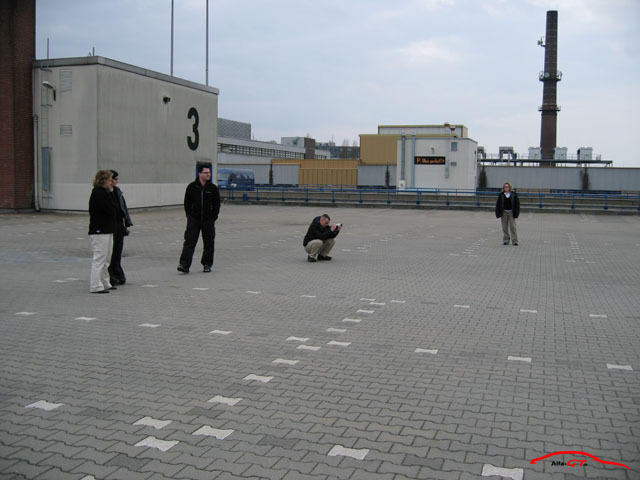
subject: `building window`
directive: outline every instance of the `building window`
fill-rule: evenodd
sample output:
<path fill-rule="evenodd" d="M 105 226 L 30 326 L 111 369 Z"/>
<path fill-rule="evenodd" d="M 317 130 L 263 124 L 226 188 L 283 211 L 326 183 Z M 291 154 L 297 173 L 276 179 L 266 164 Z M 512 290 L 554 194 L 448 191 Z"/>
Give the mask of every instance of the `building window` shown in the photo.
<path fill-rule="evenodd" d="M 458 150 L 458 142 L 451 142 L 451 151 L 454 152 Z"/>

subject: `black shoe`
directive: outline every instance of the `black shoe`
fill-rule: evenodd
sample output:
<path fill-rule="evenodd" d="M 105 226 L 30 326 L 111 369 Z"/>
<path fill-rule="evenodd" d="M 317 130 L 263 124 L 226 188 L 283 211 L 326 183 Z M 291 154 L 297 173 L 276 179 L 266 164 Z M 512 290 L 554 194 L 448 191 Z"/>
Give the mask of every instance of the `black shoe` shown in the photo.
<path fill-rule="evenodd" d="M 110 278 L 110 281 L 111 285 L 119 285 L 123 283 L 124 283 L 119 280 L 114 278 Z"/>
<path fill-rule="evenodd" d="M 103 290 L 94 292 L 90 292 L 92 293 L 97 294 L 103 294 L 110 293 L 108 289 Z"/>
<path fill-rule="evenodd" d="M 518 246 L 518 242 L 514 242 L 513 244 L 514 246 Z"/>
<path fill-rule="evenodd" d="M 180 272 L 187 274 L 189 273 L 189 268 L 185 266 L 181 265 L 178 265 L 177 270 Z"/>
<path fill-rule="evenodd" d="M 503 245 L 508 245 L 509 243 L 510 242 L 507 241 L 503 242 Z"/>
<path fill-rule="evenodd" d="M 211 272 L 212 269 L 211 266 L 207 265 L 205 265 L 203 269 L 203 272 L 207 273 Z"/>
<path fill-rule="evenodd" d="M 318 261 L 312 256 L 308 256 L 307 261 L 312 263 Z"/>
<path fill-rule="evenodd" d="M 112 285 L 112 286 L 107 289 L 108 290 L 117 290 L 117 287 Z"/>
<path fill-rule="evenodd" d="M 320 261 L 329 261 L 333 258 L 329 256 L 318 255 L 317 260 Z"/>

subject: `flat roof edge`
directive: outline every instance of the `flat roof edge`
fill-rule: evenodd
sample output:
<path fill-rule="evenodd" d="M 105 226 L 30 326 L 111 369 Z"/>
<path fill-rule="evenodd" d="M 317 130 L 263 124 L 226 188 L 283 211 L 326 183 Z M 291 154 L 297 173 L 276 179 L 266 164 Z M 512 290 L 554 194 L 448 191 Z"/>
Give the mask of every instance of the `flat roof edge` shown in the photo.
<path fill-rule="evenodd" d="M 86 57 L 76 57 L 49 59 L 36 59 L 33 63 L 34 68 L 62 67 L 67 66 L 102 65 L 121 70 L 156 79 L 198 90 L 219 95 L 219 89 L 188 80 L 154 71 L 101 56 L 88 56 Z"/>

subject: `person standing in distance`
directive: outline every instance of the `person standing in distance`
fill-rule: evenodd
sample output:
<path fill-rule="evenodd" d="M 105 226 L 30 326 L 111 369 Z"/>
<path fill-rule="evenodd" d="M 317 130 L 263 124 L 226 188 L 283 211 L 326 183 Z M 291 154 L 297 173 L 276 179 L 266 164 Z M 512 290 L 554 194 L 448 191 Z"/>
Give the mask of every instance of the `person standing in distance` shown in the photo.
<path fill-rule="evenodd" d="M 514 246 L 518 246 L 518 240 L 515 219 L 519 217 L 520 205 L 518 195 L 512 191 L 512 186 L 509 182 L 505 182 L 496 202 L 495 212 L 496 218 L 500 218 L 503 232 L 503 244 L 508 246 L 510 239 Z"/>
<path fill-rule="evenodd" d="M 112 173 L 108 170 L 100 170 L 96 173 L 93 183 L 93 189 L 89 201 L 89 213 L 90 217 L 89 234 L 93 254 L 91 267 L 90 288 L 90 293 L 107 293 L 117 287 L 111 286 L 108 268 L 109 260 L 112 250 L 114 233 L 116 229 L 116 206 L 112 194 Z"/>
<path fill-rule="evenodd" d="M 186 189 L 184 201 L 184 207 L 187 219 L 187 225 L 184 235 L 184 243 L 177 270 L 184 273 L 188 273 L 191 265 L 193 256 L 200 232 L 202 232 L 203 246 L 203 252 L 201 260 L 204 272 L 211 272 L 214 256 L 215 228 L 214 224 L 218 217 L 220 206 L 220 198 L 217 186 L 211 182 L 211 170 L 209 166 L 199 164 L 197 168 L 198 176 L 195 181 L 189 184 Z"/>
<path fill-rule="evenodd" d="M 113 285 L 122 285 L 126 283 L 126 276 L 121 264 L 121 260 L 123 249 L 124 237 L 129 234 L 128 227 L 133 226 L 125 200 L 122 192 L 118 186 L 119 180 L 118 172 L 114 170 L 109 170 L 112 174 L 112 179 L 113 189 L 112 193 L 116 207 L 117 222 L 116 229 L 114 233 L 113 248 L 109 267 L 110 283 Z"/>

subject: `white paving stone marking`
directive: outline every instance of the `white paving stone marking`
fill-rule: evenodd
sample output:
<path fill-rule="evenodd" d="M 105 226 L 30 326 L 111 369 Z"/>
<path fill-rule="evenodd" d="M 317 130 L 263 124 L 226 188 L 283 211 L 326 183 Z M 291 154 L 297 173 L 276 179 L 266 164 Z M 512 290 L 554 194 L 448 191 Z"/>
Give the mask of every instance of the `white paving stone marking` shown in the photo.
<path fill-rule="evenodd" d="M 616 369 L 632 371 L 632 367 L 629 365 L 624 365 L 608 364 L 607 362 L 607 368 L 610 369 Z"/>
<path fill-rule="evenodd" d="M 384 302 L 370 302 L 369 305 L 384 306 L 387 304 Z"/>
<path fill-rule="evenodd" d="M 360 298 L 360 301 L 374 302 L 377 299 L 369 298 Z"/>
<path fill-rule="evenodd" d="M 68 277 L 63 280 L 68 281 L 78 281 L 79 279 L 80 278 L 72 277 Z"/>
<path fill-rule="evenodd" d="M 481 476 L 500 476 L 504 478 L 509 478 L 513 480 L 523 480 L 523 469 L 519 468 L 515 468 L 511 469 L 498 467 L 488 464 L 484 464 Z"/>
<path fill-rule="evenodd" d="M 16 315 L 23 316 L 27 316 L 36 315 L 37 313 L 38 312 L 33 312 L 21 311 L 23 312 L 18 312 L 14 314 Z"/>
<path fill-rule="evenodd" d="M 298 349 L 305 350 L 316 351 L 320 350 L 321 347 L 319 346 L 299 345 L 297 348 Z"/>
<path fill-rule="evenodd" d="M 437 354 L 438 350 L 436 349 L 430 349 L 416 348 L 414 351 L 414 353 L 422 353 Z"/>
<path fill-rule="evenodd" d="M 261 292 L 259 291 L 246 291 L 246 293 L 255 294 L 261 294 Z"/>
<path fill-rule="evenodd" d="M 141 286 L 143 288 L 156 288 L 159 286 L 155 284 L 146 284 Z"/>
<path fill-rule="evenodd" d="M 346 333 L 347 330 L 345 329 L 341 329 L 330 327 L 326 329 L 327 332 L 340 333 Z"/>
<path fill-rule="evenodd" d="M 180 442 L 178 441 L 166 441 L 158 439 L 152 436 L 150 436 L 134 445 L 137 447 L 144 447 L 155 448 L 164 452 L 168 451 L 170 449 L 174 446 Z"/>
<path fill-rule="evenodd" d="M 65 280 L 61 280 L 60 279 L 52 281 L 52 283 L 67 283 L 67 281 Z"/>
<path fill-rule="evenodd" d="M 376 311 L 374 310 L 368 310 L 360 309 L 355 312 L 358 313 L 372 314 Z"/>
<path fill-rule="evenodd" d="M 529 363 L 531 363 L 532 360 L 531 357 L 524 357 L 512 356 L 508 356 L 508 360 L 511 361 L 519 361 Z"/>
<path fill-rule="evenodd" d="M 523 313 L 532 313 L 537 314 L 538 312 L 538 310 L 532 309 L 520 309 L 520 312 Z"/>
<path fill-rule="evenodd" d="M 171 420 L 161 420 L 155 419 L 151 417 L 146 416 L 133 423 L 133 425 L 138 425 L 149 426 L 159 430 L 163 428 L 172 422 Z"/>
<path fill-rule="evenodd" d="M 219 403 L 224 404 L 230 406 L 234 406 L 238 403 L 244 399 L 238 397 L 234 398 L 230 397 L 225 397 L 220 395 L 216 395 L 216 396 L 208 400 L 209 403 Z"/>
<path fill-rule="evenodd" d="M 467 305 L 454 304 L 454 308 L 460 308 L 469 309 L 470 307 L 471 306 Z"/>
<path fill-rule="evenodd" d="M 460 254 L 454 253 L 449 253 L 449 256 L 460 256 Z"/>
<path fill-rule="evenodd" d="M 209 334 L 227 335 L 231 334 L 233 332 L 231 331 L 217 330 L 214 330 L 209 332 Z"/>
<path fill-rule="evenodd" d="M 79 480 L 96 480 L 94 476 L 90 475 L 85 475 L 87 476 L 81 477 L 83 478 Z"/>
<path fill-rule="evenodd" d="M 160 326 L 160 324 L 143 323 L 138 326 L 149 328 L 156 328 Z"/>
<path fill-rule="evenodd" d="M 406 301 L 402 300 L 391 300 L 391 303 L 406 303 Z"/>
<path fill-rule="evenodd" d="M 36 408 L 48 411 L 50 411 L 60 407 L 64 405 L 63 403 L 53 403 L 42 400 L 33 403 L 26 406 L 24 407 L 27 408 Z"/>
<path fill-rule="evenodd" d="M 243 378 L 243 380 L 253 381 L 257 381 L 263 383 L 267 383 L 275 377 L 271 376 L 263 376 L 252 374 L 250 374 Z"/>
<path fill-rule="evenodd" d="M 608 318 L 607 315 L 608 314 L 590 314 L 589 317 L 592 318 Z"/>
<path fill-rule="evenodd" d="M 361 321 L 361 319 L 357 318 L 345 318 L 341 321 L 345 322 L 356 323 L 360 323 Z"/>
<path fill-rule="evenodd" d="M 278 364 L 295 365 L 300 361 L 298 360 L 290 360 L 278 358 L 278 359 L 273 360 L 272 364 L 273 363 Z"/>
<path fill-rule="evenodd" d="M 293 341 L 302 342 L 306 342 L 310 339 L 308 338 L 291 336 L 287 338 L 286 341 Z"/>
<path fill-rule="evenodd" d="M 206 291 L 210 289 L 207 287 L 193 287 L 193 290 L 204 291 Z"/>
<path fill-rule="evenodd" d="M 96 320 L 96 317 L 89 317 L 79 316 L 81 317 L 76 317 L 75 320 L 81 320 L 89 322 L 90 321 Z"/>
<path fill-rule="evenodd" d="M 351 342 L 346 342 L 334 341 L 332 340 L 327 343 L 328 345 L 343 346 L 347 346 L 351 345 Z"/>
<path fill-rule="evenodd" d="M 208 436 L 217 438 L 218 440 L 222 440 L 226 438 L 235 431 L 230 429 L 226 430 L 216 429 L 206 425 L 193 432 L 193 435 L 204 436 Z"/>
<path fill-rule="evenodd" d="M 351 457 L 358 460 L 363 460 L 369 452 L 369 449 L 353 449 L 344 447 L 340 445 L 336 445 L 329 451 L 328 456 L 344 456 Z"/>
<path fill-rule="evenodd" d="M 301 298 L 316 298 L 316 295 L 301 295 Z"/>
<path fill-rule="evenodd" d="M 340 249 L 344 252 L 351 252 L 351 249 Z"/>

